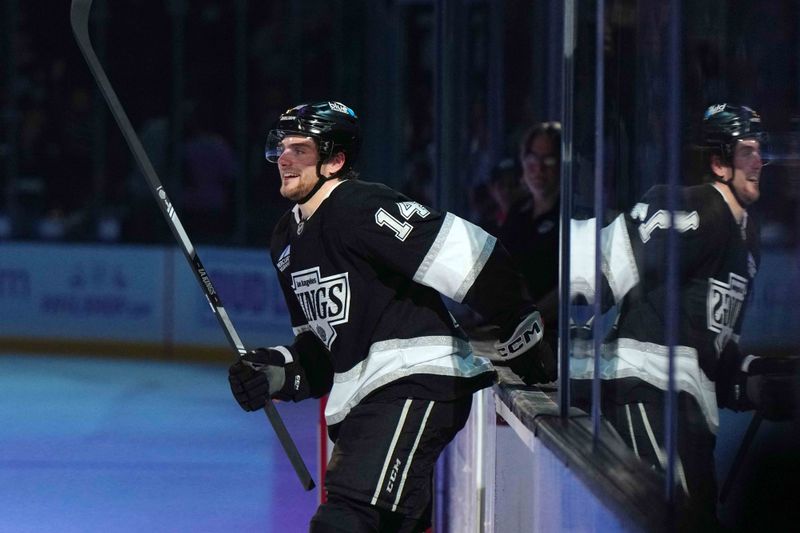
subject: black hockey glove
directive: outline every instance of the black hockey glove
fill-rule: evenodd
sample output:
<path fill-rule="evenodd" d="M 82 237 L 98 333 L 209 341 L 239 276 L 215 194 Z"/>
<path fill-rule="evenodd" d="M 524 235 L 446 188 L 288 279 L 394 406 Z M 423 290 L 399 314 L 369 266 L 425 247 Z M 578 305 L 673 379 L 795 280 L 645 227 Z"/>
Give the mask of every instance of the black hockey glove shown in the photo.
<path fill-rule="evenodd" d="M 241 359 L 229 368 L 229 381 L 232 393 L 239 404 L 245 411 L 254 411 L 263 408 L 269 399 L 300 401 L 310 396 L 309 387 L 302 367 L 294 361 L 289 351 L 282 347 L 276 348 L 261 348 L 247 352 Z"/>
<path fill-rule="evenodd" d="M 753 409 L 753 404 L 749 400 L 746 393 L 747 372 L 742 370 L 744 358 L 736 342 L 729 341 L 721 352 L 719 357 L 715 379 L 717 402 L 718 406 L 736 411 L 744 411 Z"/>
<path fill-rule="evenodd" d="M 798 359 L 794 357 L 760 357 L 749 354 L 742 363 L 742 372 L 747 376 L 744 380 L 744 387 L 748 402 L 767 420 L 777 421 L 790 420 L 794 418 L 797 408 L 798 382 Z"/>
<path fill-rule="evenodd" d="M 794 357 L 762 357 L 749 355 L 741 359 L 739 367 L 733 375 L 718 393 L 718 400 L 721 406 L 737 411 L 756 410 L 766 419 L 776 421 L 793 419 L 796 409 L 798 386 L 799 359 Z"/>
<path fill-rule="evenodd" d="M 507 328 L 505 334 L 501 331 L 500 340 L 494 344 L 500 359 L 493 358 L 493 363 L 503 366 L 508 366 L 521 378 L 526 385 L 551 382 L 557 380 L 557 361 L 549 345 L 543 338 L 544 330 L 539 311 L 534 311 L 522 318 L 520 322 Z M 506 333 L 513 327 L 511 334 Z"/>

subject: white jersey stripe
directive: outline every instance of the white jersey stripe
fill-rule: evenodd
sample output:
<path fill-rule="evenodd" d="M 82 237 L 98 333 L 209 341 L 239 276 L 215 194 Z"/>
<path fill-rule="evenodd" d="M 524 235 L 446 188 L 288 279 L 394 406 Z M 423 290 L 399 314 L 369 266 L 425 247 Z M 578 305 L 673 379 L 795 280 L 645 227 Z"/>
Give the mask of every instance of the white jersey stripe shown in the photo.
<path fill-rule="evenodd" d="M 682 488 L 687 496 L 691 498 L 688 488 L 688 484 L 686 479 L 685 472 L 682 461 L 680 457 L 676 455 L 676 467 L 678 478 Z"/>
<path fill-rule="evenodd" d="M 625 404 L 624 407 L 627 419 L 628 425 L 628 429 L 631 438 L 633 450 L 637 457 L 641 457 L 638 450 L 638 446 L 635 434 L 634 432 L 629 404 Z"/>
<path fill-rule="evenodd" d="M 474 356 L 468 343 L 458 338 L 445 336 L 407 338 L 378 342 L 371 345 L 367 358 L 348 371 L 334 374 L 334 382 L 326 404 L 325 415 L 327 424 L 332 425 L 342 421 L 353 407 L 371 392 L 384 385 L 401 378 L 416 374 L 423 374 L 460 377 L 473 377 L 493 369 L 491 364 L 486 358 Z"/>
<path fill-rule="evenodd" d="M 639 283 L 640 278 L 628 232 L 623 215 L 619 215 L 612 223 L 601 229 L 601 268 L 616 301 L 620 301 L 628 291 Z M 572 295 L 579 294 L 584 295 L 591 304 L 594 300 L 595 290 L 594 258 L 595 254 L 595 232 L 596 218 L 584 220 L 571 220 L 570 230 L 571 234 L 570 255 L 570 290 Z"/>
<path fill-rule="evenodd" d="M 294 362 L 293 354 L 284 346 L 280 346 L 275 346 L 270 348 L 277 351 L 284 357 L 285 364 L 289 364 Z"/>
<path fill-rule="evenodd" d="M 608 227 L 601 229 L 601 237 L 602 259 L 601 268 L 617 303 L 626 295 L 628 291 L 639 283 L 640 279 L 638 270 L 624 217 L 620 214 Z"/>
<path fill-rule="evenodd" d="M 636 377 L 662 390 L 668 390 L 669 348 L 658 344 L 638 341 L 630 338 L 619 338 L 614 342 L 603 345 L 600 363 L 600 379 L 617 379 L 631 377 Z M 716 434 L 719 426 L 719 416 L 716 401 L 715 383 L 708 378 L 700 368 L 696 348 L 675 345 L 675 381 L 677 390 L 687 392 L 696 399 L 712 433 Z M 591 354 L 591 343 L 576 343 L 570 358 L 570 378 L 575 379 L 592 379 L 594 366 Z"/>
<path fill-rule="evenodd" d="M 453 299 L 458 302 L 462 302 L 467 293 L 472 286 L 488 260 L 496 244 L 496 238 L 490 235 L 489 235 L 480 254 L 474 264 L 472 268 L 465 278 L 455 295 Z"/>
<path fill-rule="evenodd" d="M 396 511 L 408 473 L 414 457 L 415 453 L 425 429 L 428 417 L 434 405 L 434 401 L 429 401 L 428 407 L 427 407 L 418 432 L 411 450 L 407 459 L 406 463 L 397 492 L 396 498 L 392 507 L 392 512 Z"/>
<path fill-rule="evenodd" d="M 716 399 L 716 384 L 708 378 L 700 367 L 697 352 L 694 348 L 683 346 L 675 346 L 675 382 L 677 390 L 686 392 L 695 397 L 707 421 L 710 430 L 716 434 L 719 426 L 719 417 Z M 621 359 L 620 370 L 626 368 L 642 379 L 662 390 L 668 390 L 669 374 L 669 347 L 651 343 L 646 343 L 626 338 L 620 338 L 617 343 Z M 636 374 L 643 370 L 650 378 Z M 632 363 L 630 368 L 628 362 Z"/>
<path fill-rule="evenodd" d="M 663 470 L 666 470 L 666 462 L 665 453 L 658 443 L 656 439 L 644 407 L 642 403 L 637 403 L 638 409 L 639 409 L 643 424 L 649 439 L 652 449 L 658 460 Z"/>
<path fill-rule="evenodd" d="M 371 501 L 371 505 L 375 505 L 376 503 L 392 458 L 397 442 L 402 431 L 403 426 L 412 402 L 412 398 L 406 400 L 388 450 L 385 459 L 384 463 L 373 497 Z"/>
<path fill-rule="evenodd" d="M 666 460 L 666 453 L 664 449 L 658 445 L 656 440 L 650 423 L 643 404 L 638 403 L 639 409 L 641 413 L 643 424 L 651 443 L 653 449 L 663 470 L 666 471 L 667 467 Z M 690 496 L 684 470 L 680 456 L 676 456 L 676 469 L 678 481 L 681 487 L 687 496 Z"/>
<path fill-rule="evenodd" d="M 485 264 L 495 245 L 496 239 L 477 226 L 450 213 L 447 213 L 437 236 L 414 275 L 414 281 L 432 288 L 457 302 L 461 302 Z"/>

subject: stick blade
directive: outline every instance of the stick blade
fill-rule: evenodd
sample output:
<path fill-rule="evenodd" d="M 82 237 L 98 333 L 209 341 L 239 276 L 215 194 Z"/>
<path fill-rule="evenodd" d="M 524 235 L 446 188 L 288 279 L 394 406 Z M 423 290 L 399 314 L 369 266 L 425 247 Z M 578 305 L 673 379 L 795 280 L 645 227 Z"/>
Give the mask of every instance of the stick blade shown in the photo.
<path fill-rule="evenodd" d="M 88 24 L 92 3 L 93 0 L 72 0 L 70 12 L 70 21 L 74 33 L 79 40 L 83 40 L 84 36 L 88 37 Z"/>

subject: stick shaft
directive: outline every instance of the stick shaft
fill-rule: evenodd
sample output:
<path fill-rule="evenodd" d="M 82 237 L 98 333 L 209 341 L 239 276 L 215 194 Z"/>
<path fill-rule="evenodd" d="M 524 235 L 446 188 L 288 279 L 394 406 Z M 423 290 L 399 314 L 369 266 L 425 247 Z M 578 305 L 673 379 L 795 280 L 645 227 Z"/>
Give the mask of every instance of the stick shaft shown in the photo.
<path fill-rule="evenodd" d="M 119 127 L 165 218 L 174 236 L 178 242 L 229 342 L 240 356 L 245 354 L 246 350 L 227 313 L 197 253 L 179 219 L 144 149 L 91 45 L 88 26 L 92 0 L 72 0 L 70 17 L 74 36 L 95 80 Z M 273 403 L 269 400 L 263 409 L 304 488 L 309 491 L 315 487 L 314 482 Z"/>
<path fill-rule="evenodd" d="M 762 417 L 759 412 L 755 412 L 750 422 L 734 459 L 732 463 L 725 481 L 720 492 L 719 499 L 720 503 L 725 503 L 747 453 L 759 427 L 762 421 Z"/>

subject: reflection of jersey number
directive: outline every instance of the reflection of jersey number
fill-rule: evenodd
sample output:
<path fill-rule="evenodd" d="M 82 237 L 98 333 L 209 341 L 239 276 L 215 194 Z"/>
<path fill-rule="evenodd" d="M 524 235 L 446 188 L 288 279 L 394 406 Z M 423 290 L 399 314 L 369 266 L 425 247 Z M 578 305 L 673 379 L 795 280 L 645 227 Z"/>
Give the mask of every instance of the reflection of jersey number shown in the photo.
<path fill-rule="evenodd" d="M 652 232 L 657 229 L 668 229 L 671 225 L 671 219 L 669 210 L 658 210 L 645 222 L 649 205 L 644 203 L 639 203 L 631 210 L 631 217 L 644 223 L 639 226 L 640 237 L 643 243 L 647 243 L 650 239 Z M 698 229 L 700 225 L 699 214 L 695 211 L 688 212 L 682 211 L 674 211 L 675 228 L 680 233 Z"/>
<path fill-rule="evenodd" d="M 375 214 L 375 221 L 378 226 L 389 228 L 395 235 L 395 237 L 401 241 L 405 240 L 413 229 L 413 225 L 407 222 L 415 213 L 421 218 L 425 218 L 431 213 L 427 208 L 416 202 L 399 202 L 397 204 L 400 214 L 406 221 L 399 220 L 383 208 L 379 208 Z"/>

